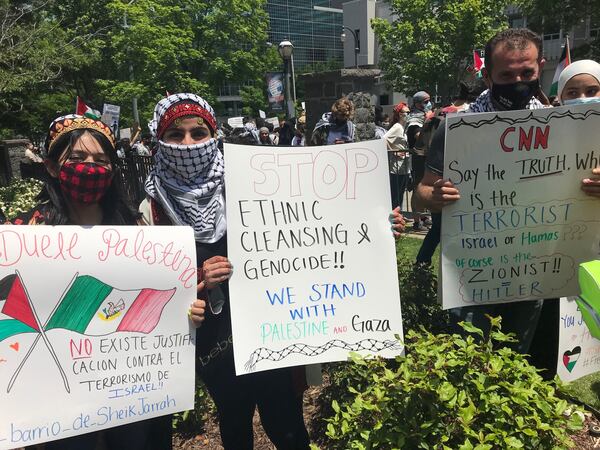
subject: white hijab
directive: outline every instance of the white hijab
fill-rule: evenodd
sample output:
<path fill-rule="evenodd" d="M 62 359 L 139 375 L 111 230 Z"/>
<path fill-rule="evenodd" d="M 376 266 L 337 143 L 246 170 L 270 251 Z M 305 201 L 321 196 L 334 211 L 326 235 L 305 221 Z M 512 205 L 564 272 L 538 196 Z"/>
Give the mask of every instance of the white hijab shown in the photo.
<path fill-rule="evenodd" d="M 562 103 L 562 93 L 565 86 L 569 80 L 578 75 L 583 74 L 588 74 L 594 77 L 600 82 L 600 64 L 592 60 L 580 60 L 570 64 L 561 72 L 558 83 L 557 99 Z"/>

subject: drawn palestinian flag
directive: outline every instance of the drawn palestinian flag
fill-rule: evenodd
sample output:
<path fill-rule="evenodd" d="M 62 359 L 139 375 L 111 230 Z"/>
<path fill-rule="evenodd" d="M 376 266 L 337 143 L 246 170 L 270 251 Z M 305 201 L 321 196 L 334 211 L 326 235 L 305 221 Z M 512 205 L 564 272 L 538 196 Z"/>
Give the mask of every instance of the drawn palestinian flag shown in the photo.
<path fill-rule="evenodd" d="M 46 331 L 59 328 L 65 329 L 88 335 L 96 336 L 125 331 L 134 332 L 149 333 L 155 328 L 159 321 L 164 308 L 174 295 L 176 289 L 164 290 L 145 289 L 129 290 L 122 290 L 116 289 L 89 275 L 77 277 L 64 295 L 61 302 L 45 327 Z"/>
<path fill-rule="evenodd" d="M 5 277 L 0 280 L 0 341 L 21 333 L 26 333 L 39 332 L 39 327 L 27 295 L 20 278 L 16 273 Z"/>

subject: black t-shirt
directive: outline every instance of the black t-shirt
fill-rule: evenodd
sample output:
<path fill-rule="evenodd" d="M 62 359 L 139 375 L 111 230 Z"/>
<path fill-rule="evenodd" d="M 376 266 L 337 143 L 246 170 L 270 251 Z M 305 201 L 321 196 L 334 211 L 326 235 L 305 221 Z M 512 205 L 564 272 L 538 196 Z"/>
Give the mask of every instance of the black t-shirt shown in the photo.
<path fill-rule="evenodd" d="M 410 126 L 406 131 L 408 145 L 409 149 L 413 149 L 416 143 L 417 137 L 416 139 L 416 134 L 421 131 L 422 127 L 415 124 L 415 125 Z"/>
<path fill-rule="evenodd" d="M 440 123 L 434 134 L 427 153 L 426 168 L 430 171 L 440 176 L 443 176 L 444 162 L 445 138 L 445 119 L 440 122 Z"/>

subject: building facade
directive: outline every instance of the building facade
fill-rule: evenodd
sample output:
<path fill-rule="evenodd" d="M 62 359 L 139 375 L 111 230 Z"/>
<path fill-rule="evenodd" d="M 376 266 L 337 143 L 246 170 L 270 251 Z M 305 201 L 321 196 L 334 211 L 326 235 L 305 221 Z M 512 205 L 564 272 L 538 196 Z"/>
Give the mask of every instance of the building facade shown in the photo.
<path fill-rule="evenodd" d="M 290 40 L 294 46 L 294 67 L 296 72 L 312 68 L 336 65 L 343 66 L 343 44 L 340 38 L 342 33 L 343 17 L 342 0 L 267 0 L 266 8 L 270 18 L 269 42 L 276 47 L 282 40 Z M 238 116 L 242 114 L 242 104 L 238 85 L 226 84 L 220 88 L 218 100 L 225 106 L 225 116 Z"/>
<path fill-rule="evenodd" d="M 284 40 L 290 40 L 294 46 L 294 62 L 296 70 L 301 70 L 308 66 L 316 66 L 327 63 L 341 63 L 343 59 L 343 44 L 340 39 L 343 22 L 343 11 L 341 7 L 342 1 L 326 0 L 267 0 L 267 9 L 270 19 L 269 41 L 275 45 Z"/>

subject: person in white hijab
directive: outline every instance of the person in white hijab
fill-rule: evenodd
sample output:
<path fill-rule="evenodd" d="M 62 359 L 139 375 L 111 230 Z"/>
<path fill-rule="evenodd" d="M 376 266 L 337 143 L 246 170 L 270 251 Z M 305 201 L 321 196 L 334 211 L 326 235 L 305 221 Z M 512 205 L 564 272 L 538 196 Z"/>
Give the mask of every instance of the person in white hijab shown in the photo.
<path fill-rule="evenodd" d="M 592 60 L 581 60 L 568 65 L 561 73 L 558 84 L 558 99 L 561 105 L 570 105 L 575 104 L 600 102 L 600 64 Z"/>
<path fill-rule="evenodd" d="M 558 87 L 558 99 L 561 105 L 597 104 L 600 109 L 600 64 L 592 60 L 581 60 L 573 63 L 566 67 L 562 72 L 559 78 Z M 588 178 L 582 179 L 582 189 L 586 194 L 600 198 L 600 167 L 597 167 L 592 170 L 592 175 Z"/>

